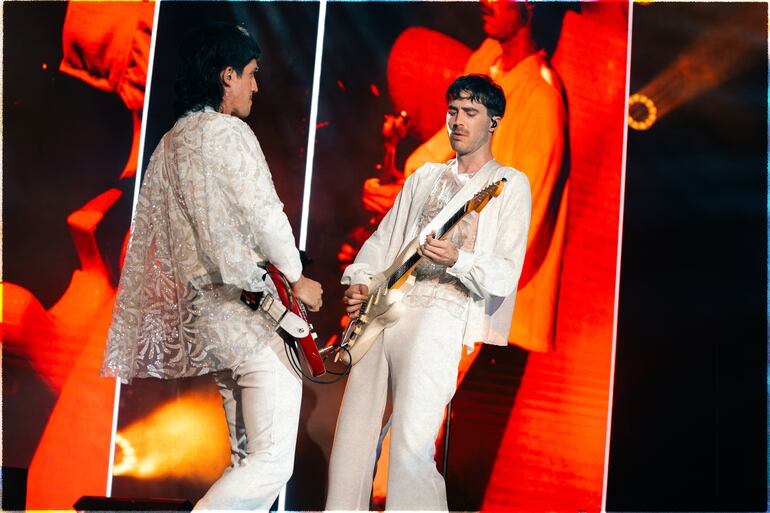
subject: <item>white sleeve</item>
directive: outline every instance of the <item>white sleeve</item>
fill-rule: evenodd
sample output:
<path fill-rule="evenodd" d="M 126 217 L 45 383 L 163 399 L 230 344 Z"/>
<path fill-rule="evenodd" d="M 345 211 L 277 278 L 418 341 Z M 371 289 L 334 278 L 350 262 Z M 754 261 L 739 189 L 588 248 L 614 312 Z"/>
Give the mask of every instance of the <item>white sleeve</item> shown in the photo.
<path fill-rule="evenodd" d="M 256 137 L 248 125 L 237 119 L 228 120 L 224 128 L 209 139 L 212 144 L 202 146 L 206 193 L 214 208 L 207 209 L 210 246 L 207 252 L 218 266 L 224 282 L 250 290 L 260 290 L 264 271 L 257 266 L 266 259 L 280 269 L 290 282 L 297 281 L 301 275 L 302 267 L 292 230 L 276 192 L 270 171 Z"/>

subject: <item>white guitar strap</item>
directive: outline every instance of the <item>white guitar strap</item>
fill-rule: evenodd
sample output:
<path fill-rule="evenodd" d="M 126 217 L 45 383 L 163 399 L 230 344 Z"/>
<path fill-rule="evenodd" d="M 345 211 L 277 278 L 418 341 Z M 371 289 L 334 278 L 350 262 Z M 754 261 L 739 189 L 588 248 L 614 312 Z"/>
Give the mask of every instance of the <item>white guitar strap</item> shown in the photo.
<path fill-rule="evenodd" d="M 277 322 L 279 326 L 292 336 L 296 338 L 303 338 L 310 332 L 308 323 L 300 317 L 286 308 L 281 301 L 273 297 L 269 292 L 264 292 L 258 307 L 268 316 Z"/>
<path fill-rule="evenodd" d="M 427 235 L 441 227 L 469 200 L 489 183 L 492 176 L 503 165 L 492 159 L 481 167 L 463 186 L 434 218 L 427 225 L 419 234 L 419 243 L 424 245 Z M 453 160 L 446 164 L 452 166 L 457 166 L 457 161 Z"/>

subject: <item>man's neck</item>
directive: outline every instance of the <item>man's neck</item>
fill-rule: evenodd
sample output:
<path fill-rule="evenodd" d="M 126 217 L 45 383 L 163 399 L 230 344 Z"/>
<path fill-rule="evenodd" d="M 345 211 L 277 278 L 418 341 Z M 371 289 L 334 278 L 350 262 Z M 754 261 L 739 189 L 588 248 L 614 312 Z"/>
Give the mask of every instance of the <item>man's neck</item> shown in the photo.
<path fill-rule="evenodd" d="M 528 26 L 521 29 L 510 39 L 503 41 L 499 41 L 502 48 L 501 64 L 503 71 L 509 71 L 526 58 L 533 54 L 537 53 L 537 47 L 534 42 L 531 35 L 531 28 Z"/>
<path fill-rule="evenodd" d="M 470 154 L 461 155 L 457 155 L 457 170 L 458 174 L 474 174 L 481 169 L 481 167 L 493 158 L 489 145 L 488 145 Z"/>

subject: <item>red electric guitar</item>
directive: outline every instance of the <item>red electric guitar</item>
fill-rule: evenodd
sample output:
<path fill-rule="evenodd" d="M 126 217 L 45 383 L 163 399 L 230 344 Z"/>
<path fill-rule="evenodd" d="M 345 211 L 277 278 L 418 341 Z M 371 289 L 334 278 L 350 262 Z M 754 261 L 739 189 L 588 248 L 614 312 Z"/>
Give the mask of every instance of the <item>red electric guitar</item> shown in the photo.
<path fill-rule="evenodd" d="M 301 351 L 313 376 L 317 377 L 325 374 L 326 368 L 315 342 L 317 335 L 307 316 L 307 311 L 304 303 L 293 295 L 290 284 L 281 271 L 273 265 L 268 262 L 266 270 L 276 288 L 280 300 L 286 310 L 295 314 L 306 323 L 309 328 L 304 336 L 290 336 L 297 342 L 297 346 Z M 261 309 L 268 310 L 262 302 L 275 300 L 269 293 L 260 294 L 244 290 L 241 295 L 241 300 L 254 310 Z"/>

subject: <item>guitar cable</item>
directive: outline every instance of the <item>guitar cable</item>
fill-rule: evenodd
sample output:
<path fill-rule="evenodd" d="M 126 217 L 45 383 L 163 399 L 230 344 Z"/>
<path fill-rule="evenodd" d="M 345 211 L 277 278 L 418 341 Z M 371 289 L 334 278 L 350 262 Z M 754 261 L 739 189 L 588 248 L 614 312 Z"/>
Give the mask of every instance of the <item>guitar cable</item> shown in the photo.
<path fill-rule="evenodd" d="M 331 380 L 320 380 L 306 373 L 303 369 L 296 340 L 288 341 L 284 337 L 284 347 L 287 358 L 290 364 L 297 375 L 313 383 L 326 385 L 336 383 L 342 380 L 349 373 L 352 366 L 352 361 L 349 350 L 339 344 L 334 344 L 333 346 L 348 353 L 348 363 L 342 372 L 335 372 L 327 369 L 326 372 L 337 377 Z M 282 274 L 268 271 L 265 271 L 263 278 L 268 276 L 274 281 L 278 279 L 283 281 L 285 287 L 288 292 L 289 305 L 287 310 L 291 310 L 295 299 L 288 281 Z M 303 304 L 299 301 L 299 305 L 307 317 Z M 326 362 L 328 356 L 324 356 L 323 361 Z M 291 345 L 291 351 L 288 350 Z"/>
<path fill-rule="evenodd" d="M 321 380 L 309 375 L 303 370 L 296 342 L 295 340 L 291 342 L 284 340 L 284 347 L 288 361 L 289 361 L 294 371 L 301 377 L 313 383 L 327 385 L 334 384 L 342 380 L 350 371 L 352 367 L 352 363 L 348 363 L 343 372 L 335 372 L 327 369 L 327 373 L 337 376 L 335 379 L 327 380 Z M 340 349 L 348 352 L 349 361 L 351 361 L 349 352 L 347 348 L 341 347 Z M 326 357 L 324 357 L 324 362 L 326 362 Z M 291 351 L 289 351 L 289 347 L 291 347 Z"/>

